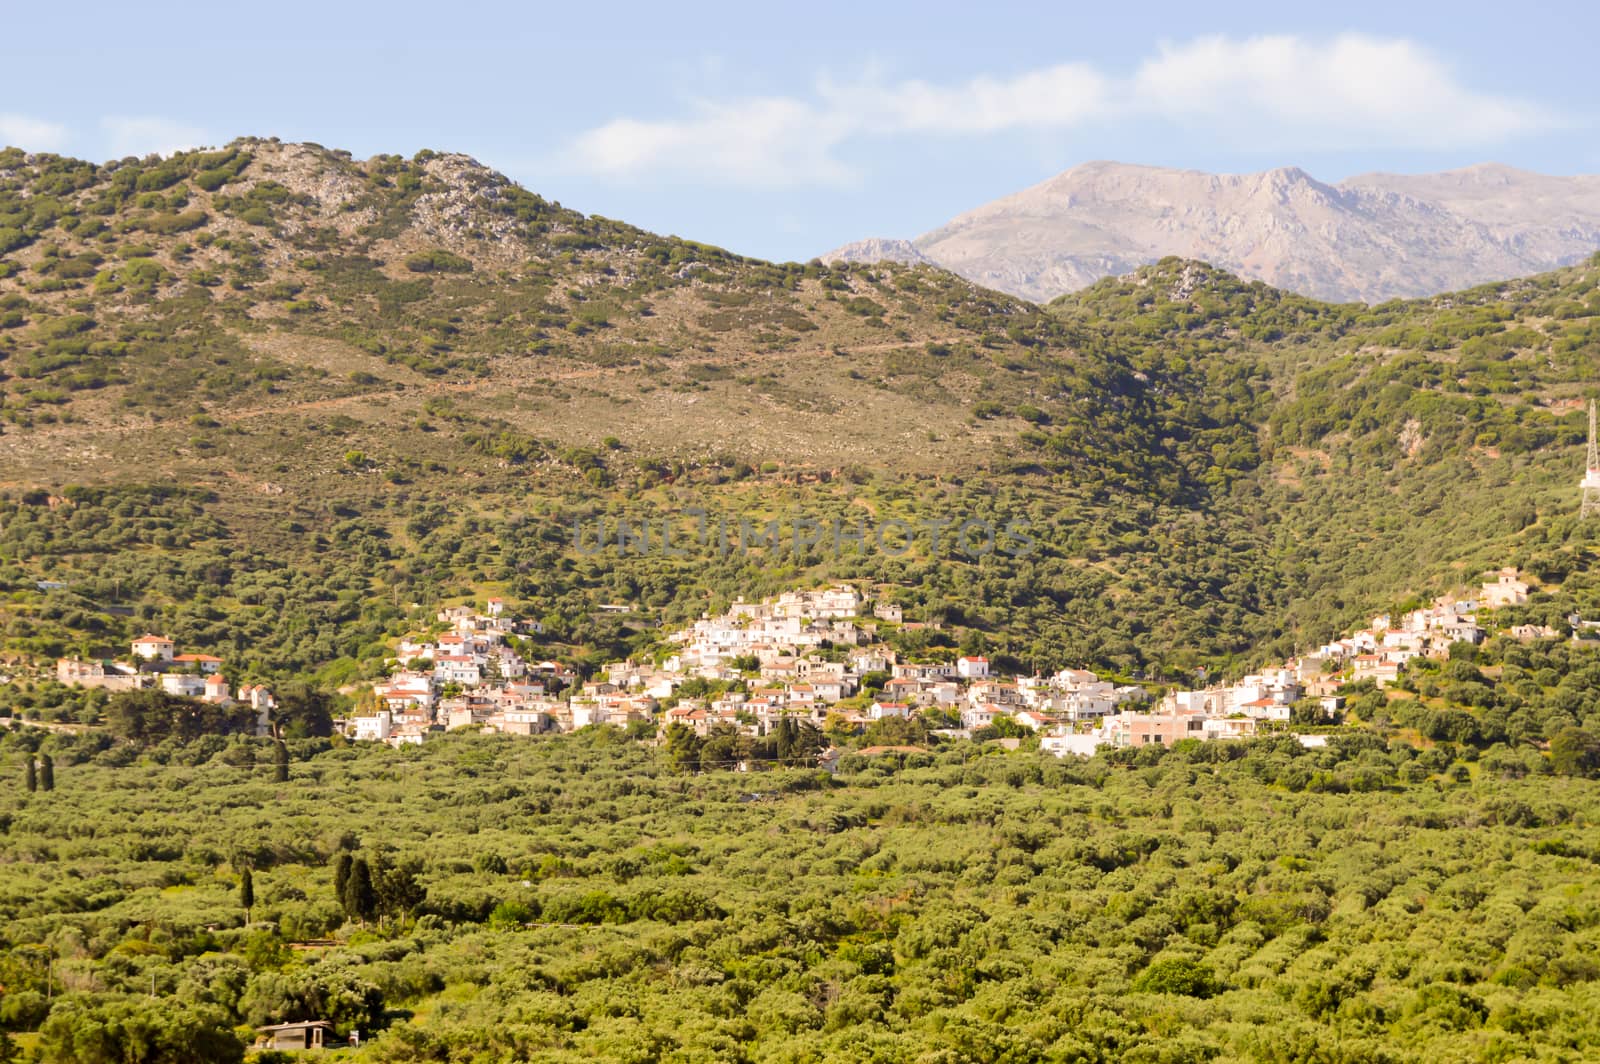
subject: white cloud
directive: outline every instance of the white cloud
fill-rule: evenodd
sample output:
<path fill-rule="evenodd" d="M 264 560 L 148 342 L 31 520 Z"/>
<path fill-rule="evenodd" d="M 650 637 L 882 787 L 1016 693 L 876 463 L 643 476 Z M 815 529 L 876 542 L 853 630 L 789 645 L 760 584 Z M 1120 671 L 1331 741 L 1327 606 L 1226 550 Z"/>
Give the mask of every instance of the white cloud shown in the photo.
<path fill-rule="evenodd" d="M 58 152 L 63 148 L 68 138 L 68 132 L 65 126 L 19 114 L 9 113 L 0 113 L 0 146 L 12 146 L 35 152 Z"/>
<path fill-rule="evenodd" d="M 1214 35 L 1179 45 L 1162 45 L 1157 55 L 1140 66 L 1129 84 L 1128 106 L 1136 113 L 1198 124 L 1215 133 L 1246 138 L 1263 147 L 1367 147 L 1390 146 L 1445 148 L 1497 143 L 1515 135 L 1555 127 L 1556 117 L 1536 105 L 1473 90 L 1461 84 L 1447 64 L 1411 41 L 1344 34 L 1324 43 L 1291 36 L 1265 36 L 1239 40 Z"/>
<path fill-rule="evenodd" d="M 889 133 L 990 133 L 1019 128 L 1060 128 L 1092 119 L 1109 107 L 1107 79 L 1087 64 L 1064 64 L 1005 79 L 984 76 L 953 86 L 940 86 L 917 80 L 888 85 L 872 82 L 840 87 L 824 78 L 817 91 L 828 109 L 848 118 L 861 131 Z"/>
<path fill-rule="evenodd" d="M 1179 44 L 1165 44 L 1128 74 L 1115 74 L 1085 63 L 1067 63 L 1008 76 L 984 76 L 949 84 L 867 77 L 843 83 L 822 77 L 808 96 L 747 98 L 723 102 L 696 100 L 683 117 L 658 120 L 622 117 L 585 132 L 569 146 L 566 167 L 605 177 L 630 178 L 678 172 L 723 185 L 838 184 L 858 176 L 842 148 L 863 137 L 984 135 L 1009 131 L 1056 132 L 1112 121 L 1181 123 L 1195 132 L 1246 141 L 1255 147 L 1274 150 L 1393 146 L 1446 148 L 1488 144 L 1558 125 L 1556 117 L 1537 105 L 1468 88 L 1442 60 L 1410 41 L 1344 34 L 1325 41 L 1292 36 L 1205 37 Z"/>
<path fill-rule="evenodd" d="M 201 146 L 207 139 L 205 132 L 197 127 L 167 118 L 148 116 L 112 116 L 102 119 L 101 125 L 106 137 L 106 147 L 110 157 L 142 156 L 153 153 L 164 156 Z"/>
<path fill-rule="evenodd" d="M 796 100 L 781 98 L 754 98 L 729 104 L 697 103 L 690 118 L 670 121 L 615 120 L 581 135 L 571 146 L 571 164 L 580 171 L 611 175 L 642 175 L 665 170 L 693 173 L 715 183 L 772 185 L 842 182 L 850 176 L 850 169 L 833 156 L 833 149 L 852 132 L 852 124 L 839 115 Z"/>

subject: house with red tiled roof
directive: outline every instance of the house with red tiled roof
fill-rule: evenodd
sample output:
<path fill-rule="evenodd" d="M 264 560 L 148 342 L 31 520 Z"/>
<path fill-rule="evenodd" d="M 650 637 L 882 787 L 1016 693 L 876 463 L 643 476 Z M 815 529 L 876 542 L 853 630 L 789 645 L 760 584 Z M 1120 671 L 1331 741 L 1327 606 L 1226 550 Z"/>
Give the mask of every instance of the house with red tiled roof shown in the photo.
<path fill-rule="evenodd" d="M 991 702 L 970 705 L 963 709 L 961 716 L 963 727 L 970 729 L 982 728 L 993 724 L 996 718 L 1007 715 L 1005 709 L 1001 706 Z"/>
<path fill-rule="evenodd" d="M 156 634 L 146 634 L 134 639 L 131 645 L 133 657 L 144 660 L 170 662 L 174 658 L 175 644 L 171 639 Z"/>
<path fill-rule="evenodd" d="M 1024 710 L 1014 715 L 1014 719 L 1021 725 L 1033 731 L 1046 731 L 1059 725 L 1059 720 L 1046 714 L 1031 710 Z"/>
<path fill-rule="evenodd" d="M 222 663 L 222 659 L 214 656 L 201 654 L 182 654 L 171 658 L 173 664 L 182 668 L 194 668 L 202 675 L 210 675 L 220 670 Z"/>
<path fill-rule="evenodd" d="M 1256 721 L 1261 719 L 1285 721 L 1290 719 L 1290 706 L 1271 698 L 1261 698 L 1241 704 L 1239 708 L 1246 717 Z"/>

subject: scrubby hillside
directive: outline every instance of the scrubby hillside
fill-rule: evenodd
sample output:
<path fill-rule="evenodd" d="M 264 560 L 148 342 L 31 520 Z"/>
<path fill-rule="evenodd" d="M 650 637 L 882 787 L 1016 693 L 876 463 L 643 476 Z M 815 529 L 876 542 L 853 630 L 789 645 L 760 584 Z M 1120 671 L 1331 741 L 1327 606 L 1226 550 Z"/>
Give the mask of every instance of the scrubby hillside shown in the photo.
<path fill-rule="evenodd" d="M 1273 548 L 1295 593 L 1284 627 L 1310 636 L 1333 610 L 1359 611 L 1402 600 L 1422 585 L 1447 588 L 1452 577 L 1468 584 L 1485 567 L 1516 563 L 1556 581 L 1588 561 L 1597 530 L 1576 523 L 1586 424 L 1585 403 L 1600 381 L 1600 258 L 1582 266 L 1425 300 L 1365 306 L 1319 304 L 1197 264 L 1169 260 L 1056 301 L 1050 309 L 1082 328 L 1112 321 L 1114 331 L 1168 348 L 1185 341 L 1208 358 L 1249 358 L 1270 386 L 1258 427 L 1262 460 L 1245 493 L 1271 517 Z"/>
<path fill-rule="evenodd" d="M 596 601 L 635 603 L 644 629 L 720 602 L 824 577 L 899 584 L 910 604 L 1024 666 L 1087 662 L 1133 671 L 1246 661 L 1330 633 L 1362 611 L 1506 561 L 1571 566 L 1590 543 L 1570 519 L 1585 380 L 1593 377 L 1594 266 L 1440 300 L 1368 308 L 1319 304 L 1175 259 L 1039 309 L 927 266 L 771 265 L 560 208 L 458 155 L 355 159 L 317 147 L 245 139 L 221 151 L 106 164 L 0 153 L 0 636 L 4 653 L 33 660 L 108 646 L 152 625 L 269 677 L 320 669 L 333 682 L 373 669 L 412 608 L 498 590 L 546 618 L 559 653 L 595 661 L 649 636 L 592 616 Z M 1027 522 L 1039 547 L 1025 559 L 920 541 L 905 556 L 817 546 L 683 557 L 575 551 L 574 520 L 675 519 L 700 508 L 737 520 Z"/>

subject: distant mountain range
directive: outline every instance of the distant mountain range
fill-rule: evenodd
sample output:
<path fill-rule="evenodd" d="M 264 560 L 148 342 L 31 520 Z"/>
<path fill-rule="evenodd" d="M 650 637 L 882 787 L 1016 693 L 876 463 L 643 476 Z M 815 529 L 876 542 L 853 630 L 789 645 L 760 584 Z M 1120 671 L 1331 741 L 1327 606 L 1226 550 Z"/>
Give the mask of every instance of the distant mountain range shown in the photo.
<path fill-rule="evenodd" d="M 1370 302 L 1431 295 L 1572 264 L 1600 249 L 1600 176 L 1551 177 L 1492 163 L 1429 175 L 1367 174 L 1329 185 L 1292 166 L 1243 176 L 1105 162 L 1089 162 L 1030 188 L 979 207 L 912 241 L 868 238 L 823 255 L 825 262 L 931 262 L 983 285 L 1040 303 L 1171 255 L 1200 259 L 1250 278 L 1319 299 Z"/>

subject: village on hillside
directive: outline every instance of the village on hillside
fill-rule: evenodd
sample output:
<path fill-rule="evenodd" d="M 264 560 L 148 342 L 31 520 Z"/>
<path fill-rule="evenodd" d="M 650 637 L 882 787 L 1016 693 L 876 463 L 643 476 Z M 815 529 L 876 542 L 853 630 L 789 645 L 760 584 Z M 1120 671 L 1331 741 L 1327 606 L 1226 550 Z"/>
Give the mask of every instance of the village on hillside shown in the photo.
<path fill-rule="evenodd" d="M 947 654 L 944 661 L 898 654 L 884 638 L 891 630 L 929 627 L 906 619 L 897 604 L 870 601 L 847 585 L 787 592 L 759 603 L 736 601 L 724 614 L 707 615 L 665 638 L 671 652 L 650 661 L 617 661 L 586 682 L 558 662 L 525 660 L 504 638 L 528 626 L 505 617 L 503 601 L 491 598 L 482 611 L 461 605 L 437 613 L 442 632 L 400 640 L 391 676 L 373 687 L 368 709 L 346 723 L 352 739 L 417 744 L 431 735 L 463 728 L 528 735 L 607 725 L 663 735 L 676 725 L 703 737 L 722 727 L 756 739 L 774 734 L 783 722 L 812 725 L 833 735 L 863 732 L 880 720 L 922 716 L 938 734 L 960 738 L 989 729 L 1037 735 L 1042 748 L 1059 756 L 1190 739 L 1239 739 L 1292 726 L 1291 707 L 1315 700 L 1313 723 L 1337 719 L 1345 685 L 1365 680 L 1387 686 L 1413 657 L 1446 658 L 1455 643 L 1479 644 L 1485 637 L 1477 611 L 1527 602 L 1528 587 L 1515 570 L 1501 570 L 1482 586 L 1476 599 L 1448 597 L 1395 618 L 1376 616 L 1367 628 L 1233 683 L 1168 692 L 1155 702 L 1143 686 L 1116 683 L 1085 669 L 1067 669 L 1051 675 L 997 675 L 984 656 Z M 1514 639 L 1554 638 L 1553 629 L 1511 630 Z"/>
<path fill-rule="evenodd" d="M 986 658 L 941 647 L 915 657 L 895 651 L 887 636 L 939 626 L 907 619 L 898 604 L 870 601 L 848 584 L 786 592 L 760 602 L 739 601 L 664 637 L 668 651 L 647 661 L 617 661 L 587 681 L 566 664 L 526 657 L 524 637 L 540 633 L 539 623 L 507 617 L 503 599 L 440 609 L 429 632 L 400 638 L 387 677 L 362 693 L 358 711 L 341 723 L 347 738 L 400 746 L 464 728 L 519 735 L 567 732 L 591 726 L 631 727 L 641 736 L 665 737 L 675 726 L 702 738 L 721 730 L 759 739 L 788 726 L 809 725 L 832 737 L 863 733 L 881 720 L 918 718 L 943 737 L 1034 734 L 1043 750 L 1061 756 L 1184 740 L 1229 740 L 1338 720 L 1344 687 L 1362 681 L 1389 686 L 1414 657 L 1447 658 L 1453 645 L 1483 641 L 1478 611 L 1527 603 L 1529 589 L 1516 570 L 1504 568 L 1483 583 L 1475 599 L 1447 597 L 1398 617 L 1375 616 L 1367 628 L 1231 683 L 1167 692 L 1154 700 L 1145 686 L 1115 682 L 1083 669 L 1065 669 L 1052 675 L 999 675 Z M 118 691 L 158 688 L 171 695 L 256 711 L 256 734 L 272 735 L 273 695 L 262 685 L 228 686 L 219 657 L 178 651 L 172 639 L 148 633 L 133 641 L 126 661 L 59 659 L 56 672 L 60 683 Z M 1509 636 L 1524 641 L 1556 637 L 1555 629 L 1528 626 L 1509 629 Z M 1326 736 L 1306 733 L 1301 740 L 1315 746 Z"/>

